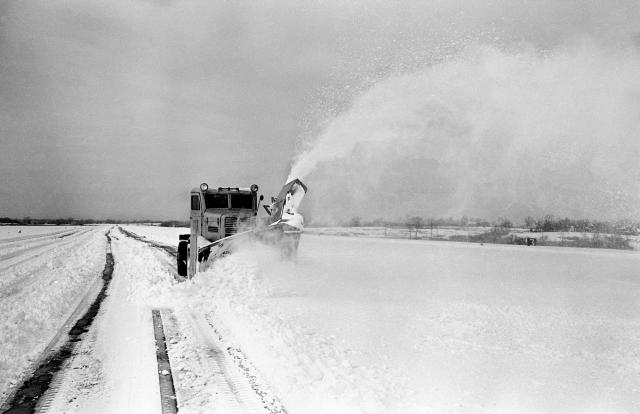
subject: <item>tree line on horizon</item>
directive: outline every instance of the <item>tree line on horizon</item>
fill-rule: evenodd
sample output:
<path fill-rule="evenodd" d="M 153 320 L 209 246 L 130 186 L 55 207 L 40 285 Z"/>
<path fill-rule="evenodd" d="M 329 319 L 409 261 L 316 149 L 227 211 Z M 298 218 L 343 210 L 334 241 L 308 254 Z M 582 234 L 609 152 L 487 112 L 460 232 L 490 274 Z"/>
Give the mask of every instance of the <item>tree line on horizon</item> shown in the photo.
<path fill-rule="evenodd" d="M 531 232 L 570 232 L 593 233 L 606 233 L 630 235 L 640 235 L 640 222 L 627 219 L 612 221 L 585 219 L 557 218 L 552 215 L 546 215 L 540 218 L 528 217 L 518 226 L 508 218 L 502 217 L 492 221 L 480 218 L 470 218 L 466 216 L 459 218 L 425 218 L 417 216 L 408 217 L 404 219 L 390 220 L 376 219 L 367 221 L 358 217 L 354 217 L 339 225 L 350 227 L 402 227 L 414 230 L 443 227 L 490 227 L 502 229 L 521 228 L 527 229 Z M 321 226 L 321 223 L 312 223 L 317 226 Z"/>
<path fill-rule="evenodd" d="M 130 220 L 100 219 L 79 219 L 70 217 L 66 218 L 36 218 L 26 217 L 19 219 L 7 217 L 0 217 L 0 224 L 7 225 L 83 225 L 106 224 L 153 224 L 166 227 L 189 227 L 189 221 L 171 220 L 167 220 L 163 221 L 146 219 Z"/>
<path fill-rule="evenodd" d="M 525 228 L 532 232 L 570 232 L 593 233 L 606 233 L 628 235 L 640 235 L 640 222 L 631 220 L 623 220 L 611 221 L 584 219 L 557 218 L 552 215 L 546 215 L 540 218 L 528 217 L 517 227 L 509 218 L 501 217 L 492 221 L 486 219 L 463 216 L 459 218 L 426 218 L 415 216 L 394 220 L 382 219 L 366 220 L 356 217 L 341 223 L 324 223 L 314 221 L 308 224 L 318 227 L 330 227 L 336 225 L 350 227 L 401 227 L 415 230 L 444 227 L 489 227 L 502 229 Z M 104 224 L 151 224 L 163 227 L 189 227 L 189 220 L 152 220 L 148 219 L 126 220 L 103 219 L 49 218 L 36 218 L 26 217 L 19 219 L 7 217 L 0 217 L 0 224 L 9 225 L 81 225 Z"/>

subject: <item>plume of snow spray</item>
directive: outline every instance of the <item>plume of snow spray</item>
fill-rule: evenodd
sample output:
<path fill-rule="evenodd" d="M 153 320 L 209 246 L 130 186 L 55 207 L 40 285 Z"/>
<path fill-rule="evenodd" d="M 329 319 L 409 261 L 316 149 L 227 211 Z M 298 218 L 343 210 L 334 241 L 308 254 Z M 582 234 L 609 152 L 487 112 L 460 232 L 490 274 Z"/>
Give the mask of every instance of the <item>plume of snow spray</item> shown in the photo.
<path fill-rule="evenodd" d="M 530 215 L 551 214 L 601 218 L 640 217 L 640 56 L 636 46 L 609 48 L 592 41 L 584 40 L 544 53 L 531 49 L 510 53 L 488 46 L 471 47 L 452 60 L 409 74 L 393 76 L 377 84 L 354 100 L 350 108 L 335 119 L 296 157 L 289 178 L 301 178 L 314 188 L 314 194 L 306 201 L 310 215 L 318 221 L 340 220 L 355 216 L 366 218 L 396 218 L 411 215 L 429 216 L 468 215 L 492 218 L 502 215 L 517 219 Z"/>

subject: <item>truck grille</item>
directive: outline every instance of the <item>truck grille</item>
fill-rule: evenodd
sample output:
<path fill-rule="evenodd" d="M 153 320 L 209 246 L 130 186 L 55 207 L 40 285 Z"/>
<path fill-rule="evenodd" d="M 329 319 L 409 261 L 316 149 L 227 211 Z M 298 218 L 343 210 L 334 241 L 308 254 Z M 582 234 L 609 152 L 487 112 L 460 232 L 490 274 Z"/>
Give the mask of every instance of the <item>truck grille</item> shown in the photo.
<path fill-rule="evenodd" d="M 225 217 L 224 223 L 225 235 L 229 235 L 234 234 L 237 232 L 237 217 Z"/>
<path fill-rule="evenodd" d="M 240 219 L 237 217 L 231 216 L 227 216 L 224 220 L 225 237 L 226 236 L 238 233 L 238 228 L 243 231 L 249 230 L 251 226 L 252 222 L 251 217 L 244 217 Z"/>

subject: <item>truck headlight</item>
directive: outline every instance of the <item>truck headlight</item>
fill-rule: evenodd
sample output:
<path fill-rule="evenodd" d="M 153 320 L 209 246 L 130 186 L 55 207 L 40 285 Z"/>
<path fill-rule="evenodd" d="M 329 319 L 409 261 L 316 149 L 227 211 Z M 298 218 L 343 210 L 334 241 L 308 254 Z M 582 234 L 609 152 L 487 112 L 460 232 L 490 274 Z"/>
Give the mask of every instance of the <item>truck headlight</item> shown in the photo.
<path fill-rule="evenodd" d="M 259 188 L 257 184 L 252 184 L 250 188 L 251 192 L 253 193 L 257 193 L 257 192 Z"/>
<path fill-rule="evenodd" d="M 204 192 L 208 190 L 208 184 L 204 183 L 203 182 L 200 186 L 201 191 Z"/>

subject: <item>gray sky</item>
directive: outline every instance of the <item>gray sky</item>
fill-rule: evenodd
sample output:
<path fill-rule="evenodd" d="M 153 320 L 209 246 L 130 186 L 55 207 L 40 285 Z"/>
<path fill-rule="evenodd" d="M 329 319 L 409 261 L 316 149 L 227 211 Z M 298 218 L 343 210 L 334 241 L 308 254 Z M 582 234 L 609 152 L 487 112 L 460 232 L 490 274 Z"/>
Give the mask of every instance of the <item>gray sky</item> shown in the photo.
<path fill-rule="evenodd" d="M 348 112 L 352 101 L 382 80 L 440 63 L 472 43 L 489 44 L 506 51 L 532 47 L 538 51 L 553 50 L 570 38 L 587 35 L 605 44 L 615 44 L 640 32 L 640 7 L 637 1 L 422 1 L 368 2 L 316 1 L 109 1 L 2 1 L 0 5 L 0 216 L 112 218 L 185 218 L 188 190 L 204 180 L 213 185 L 259 185 L 270 196 L 282 185 L 297 154 L 315 140 L 337 115 Z M 489 205 L 480 212 L 489 216 L 502 213 Z M 433 211 L 464 213 L 468 211 L 441 208 Z"/>

